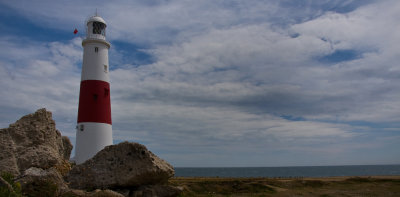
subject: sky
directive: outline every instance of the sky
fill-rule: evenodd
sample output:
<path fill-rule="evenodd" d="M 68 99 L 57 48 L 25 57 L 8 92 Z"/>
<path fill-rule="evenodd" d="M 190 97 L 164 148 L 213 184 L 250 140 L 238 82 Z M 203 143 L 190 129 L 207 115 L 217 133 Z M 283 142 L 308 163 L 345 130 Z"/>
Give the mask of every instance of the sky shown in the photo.
<path fill-rule="evenodd" d="M 128 141 L 141 143 L 154 153 L 176 167 L 248 167 L 400 164 L 400 0 L 245 0 L 189 0 L 55 1 L 48 0 L 34 1 L 24 0 L 16 1 L 0 0 L 0 127 L 5 128 L 22 116 L 43 108 L 52 111 L 58 129 L 75 144 L 75 129 L 77 118 L 79 90 L 83 51 L 81 43 L 85 36 L 85 21 L 96 12 L 107 22 L 107 39 L 111 44 L 109 55 L 113 133 L 114 143 Z M 76 27 L 79 31 L 77 35 L 72 34 Z"/>

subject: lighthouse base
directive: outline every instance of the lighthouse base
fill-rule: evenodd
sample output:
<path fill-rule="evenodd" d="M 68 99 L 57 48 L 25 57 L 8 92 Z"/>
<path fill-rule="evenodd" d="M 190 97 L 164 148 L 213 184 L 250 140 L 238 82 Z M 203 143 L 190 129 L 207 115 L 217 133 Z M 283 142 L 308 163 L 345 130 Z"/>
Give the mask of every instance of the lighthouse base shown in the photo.
<path fill-rule="evenodd" d="M 113 144 L 112 133 L 112 125 L 103 123 L 83 122 L 77 124 L 76 140 L 75 159 L 76 164 L 80 164 L 91 158 L 98 152 L 106 146 Z"/>

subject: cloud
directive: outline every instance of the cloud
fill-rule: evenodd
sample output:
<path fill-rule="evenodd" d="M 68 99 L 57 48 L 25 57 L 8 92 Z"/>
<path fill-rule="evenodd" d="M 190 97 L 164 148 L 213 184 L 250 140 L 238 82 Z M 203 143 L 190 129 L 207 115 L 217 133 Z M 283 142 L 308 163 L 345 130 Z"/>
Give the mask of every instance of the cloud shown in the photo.
<path fill-rule="evenodd" d="M 99 14 L 109 22 L 109 39 L 126 42 L 146 44 L 170 44 L 189 39 L 193 36 L 199 35 L 213 28 L 226 28 L 237 25 L 244 24 L 272 23 L 279 26 L 303 22 L 318 17 L 326 11 L 330 11 L 346 13 L 371 2 L 370 0 L 361 0 L 349 1 L 345 0 L 325 1 L 304 1 L 300 2 L 286 1 L 266 1 L 250 0 L 243 2 L 235 1 L 229 2 L 173 0 L 174 1 L 120 1 L 117 3 L 105 1 L 70 1 L 62 4 L 52 1 L 42 1 L 40 4 L 29 1 L 7 2 L 1 2 L 6 6 L 14 10 L 35 24 L 49 28 L 71 31 L 71 26 L 86 29 L 82 20 L 94 14 L 97 8 Z"/>
<path fill-rule="evenodd" d="M 393 86 L 393 82 L 399 80 L 396 77 L 397 69 L 396 56 L 393 52 L 396 50 L 394 44 L 399 38 L 395 32 L 397 32 L 397 28 L 395 19 L 399 8 L 399 4 L 392 1 L 386 1 L 382 3 L 373 4 L 358 9 L 352 12 L 346 14 L 332 13 L 328 13 L 314 20 L 292 26 L 292 29 L 301 35 L 319 38 L 331 44 L 333 54 L 338 51 L 343 50 L 357 51 L 360 54 L 358 58 L 348 61 L 341 61 L 326 68 L 318 68 L 319 75 L 315 81 L 319 81 L 320 88 L 314 90 L 322 94 L 324 90 L 336 93 L 337 101 L 340 106 L 332 105 L 337 109 L 341 110 L 338 115 L 340 119 L 350 121 L 397 121 L 398 114 L 386 106 L 392 106 L 394 110 L 397 103 L 393 100 L 398 100 L 397 87 Z M 341 109 L 340 105 L 346 108 Z"/>
<path fill-rule="evenodd" d="M 313 103 L 307 103 L 309 106 L 301 106 L 302 102 L 310 102 L 309 95 L 302 92 L 302 87 L 297 85 L 294 77 L 304 69 L 310 60 L 303 57 L 311 57 L 307 54 L 320 53 L 321 49 L 329 50 L 329 45 L 319 39 L 303 37 L 293 38 L 287 34 L 282 34 L 272 31 L 267 23 L 262 25 L 239 26 L 226 29 L 216 29 L 180 44 L 158 48 L 150 52 L 158 59 L 155 63 L 130 69 L 126 68 L 113 70 L 111 74 L 112 83 L 113 117 L 114 131 L 120 135 L 115 138 L 120 141 L 128 139 L 144 143 L 156 151 L 172 153 L 177 151 L 182 154 L 199 153 L 198 158 L 213 158 L 217 154 L 224 154 L 237 149 L 236 145 L 242 145 L 240 152 L 248 154 L 258 148 L 287 149 L 286 144 L 292 141 L 298 141 L 295 149 L 308 144 L 320 144 L 326 140 L 351 138 L 356 136 L 348 125 L 333 124 L 310 121 L 294 121 L 283 119 L 278 115 L 300 113 Z M 189 163 L 173 155 L 177 163 Z M 187 149 L 191 153 L 181 153 L 180 149 Z M 306 43 L 315 45 L 309 48 L 305 47 Z M 301 61 L 304 65 L 292 65 Z"/>
<path fill-rule="evenodd" d="M 110 55 L 110 72 L 114 141 L 130 140 L 144 143 L 154 152 L 178 166 L 235 166 L 355 164 L 363 151 L 376 150 L 375 154 L 361 161 L 371 161 L 379 159 L 390 162 L 394 159 L 378 156 L 396 146 L 399 117 L 400 92 L 397 86 L 399 73 L 397 58 L 398 50 L 397 17 L 400 4 L 395 1 L 374 2 L 370 1 L 304 1 L 300 2 L 284 1 L 277 2 L 269 1 L 224 2 L 204 1 L 142 1 L 113 3 L 103 2 L 99 6 L 99 13 L 108 21 L 107 35 L 112 44 Z M 32 112 L 42 106 L 54 112 L 58 128 L 73 139 L 77 111 L 82 51 L 80 38 L 55 42 L 30 40 L 29 35 L 24 37 L 7 36 L 0 39 L 0 87 L 8 93 L 0 98 L 1 109 L 14 115 L 2 117 L 4 126 L 24 114 Z M 82 14 L 95 12 L 91 3 L 81 3 L 73 2 L 63 5 L 49 1 L 46 9 L 58 11 L 43 12 L 43 4 L 12 2 L 3 2 L 9 7 L 32 23 L 51 29 L 71 30 L 70 26 L 81 24 L 86 15 Z M 386 144 L 384 138 L 370 146 L 370 142 L 383 133 L 395 139 Z M 81 14 L 67 15 L 78 7 Z M 137 55 L 144 58 L 139 61 L 132 61 Z"/>
<path fill-rule="evenodd" d="M 2 44 L 0 50 L 4 61 L 0 63 L 1 73 L 1 87 L 4 93 L 0 99 L 1 107 L 14 116 L 3 119 L 1 124 L 4 127 L 26 113 L 31 113 L 37 109 L 44 107 L 53 112 L 56 120 L 60 120 L 58 125 L 67 135 L 72 136 L 74 124 L 75 120 L 72 119 L 75 115 L 77 111 L 77 95 L 79 90 L 80 72 L 78 65 L 82 59 L 80 39 L 76 39 L 72 40 L 68 43 L 53 42 L 49 43 L 43 43 L 32 41 L 22 38 L 22 40 L 15 38 L 4 38 L 0 40 Z M 67 126 L 65 123 L 72 124 Z"/>
<path fill-rule="evenodd" d="M 397 122 L 397 111 L 398 89 L 389 81 L 396 80 L 389 70 L 396 72 L 396 56 L 387 50 L 387 45 L 377 44 L 374 38 L 383 39 L 388 32 L 384 31 L 380 34 L 369 34 L 369 28 L 356 28 L 364 26 L 367 19 L 374 14 L 373 6 L 346 13 L 333 13 L 329 12 L 314 19 L 288 27 L 277 28 L 268 23 L 235 25 L 228 27 L 211 28 L 206 32 L 169 46 L 161 46 L 149 51 L 158 60 L 154 63 L 131 69 L 116 70 L 112 72 L 113 83 L 125 85 L 113 87 L 114 101 L 124 103 L 124 115 L 115 118 L 132 117 L 133 125 L 140 125 L 137 131 L 133 129 L 132 133 L 125 130 L 121 136 L 134 136 L 139 132 L 137 140 L 142 140 L 163 153 L 162 147 L 180 147 L 180 140 L 184 139 L 201 158 L 207 157 L 202 154 L 208 150 L 217 151 L 212 147 L 218 147 L 226 150 L 239 151 L 231 144 L 243 142 L 248 149 L 241 146 L 241 152 L 252 151 L 262 147 L 288 151 L 303 150 L 314 150 L 318 146 L 320 151 L 317 155 L 330 153 L 343 154 L 347 151 L 336 146 L 351 147 L 355 151 L 365 148 L 362 142 L 355 140 L 361 134 L 368 136 L 377 130 L 367 127 L 353 126 L 352 121 L 377 123 L 382 122 Z M 355 50 L 361 53 L 359 58 L 326 63 L 319 62 L 318 58 L 333 54 L 339 50 Z M 318 25 L 312 23 L 321 24 L 334 27 L 323 35 L 310 31 L 314 28 L 318 30 Z M 162 136 L 172 143 L 155 145 L 154 136 Z M 293 121 L 279 118 L 283 115 L 303 117 L 305 121 Z M 384 17 L 378 17 L 368 25 L 379 27 Z M 350 26 L 354 28 L 348 33 L 339 33 Z M 354 36 L 354 31 L 363 37 L 369 39 L 363 40 Z M 171 158 L 179 159 L 179 156 L 171 155 Z M 216 155 L 209 153 L 210 159 Z M 286 148 L 288 142 L 293 145 Z M 371 51 L 367 46 L 374 46 Z M 350 161 L 350 157 L 342 159 Z M 185 163 L 182 158 L 178 161 Z"/>
<path fill-rule="evenodd" d="M 386 2 L 381 4 L 374 4 L 360 8 L 352 12 L 343 14 L 344 13 L 329 12 L 316 19 L 312 20 L 292 26 L 292 28 L 295 32 L 320 38 L 325 40 L 331 43 L 333 48 L 338 49 L 349 49 L 347 48 L 371 51 L 377 50 L 377 47 L 385 47 L 388 43 L 388 37 L 392 38 L 398 36 L 394 33 L 397 27 L 392 25 L 394 21 L 389 18 L 395 18 L 399 7 L 393 4 L 393 2 L 389 3 Z M 381 9 L 385 9 L 385 12 L 382 12 Z"/>
<path fill-rule="evenodd" d="M 388 70 L 396 69 L 387 60 L 387 56 L 376 52 L 364 52 L 359 59 L 343 61 L 333 65 L 326 65 L 316 61 L 316 57 L 328 56 L 338 50 L 330 43 L 318 36 L 302 32 L 296 37 L 291 36 L 291 32 L 303 24 L 295 25 L 294 28 L 275 30 L 268 24 L 243 25 L 222 29 L 212 29 L 207 33 L 193 37 L 188 41 L 170 46 L 159 47 L 150 52 L 158 59 L 156 63 L 135 69 L 130 76 L 142 73 L 138 78 L 145 89 L 133 96 L 137 98 L 141 96 L 146 99 L 160 99 L 164 101 L 178 101 L 241 107 L 259 112 L 308 117 L 312 119 L 345 120 L 365 120 L 366 116 L 359 113 L 360 111 L 373 110 L 368 106 L 387 105 L 381 102 L 381 98 L 396 89 L 388 83 L 390 73 L 383 70 L 377 64 L 385 63 Z M 367 121 L 383 121 L 389 118 L 385 112 L 379 113 L 364 112 L 367 114 L 375 114 Z M 373 94 L 383 90 L 384 94 Z M 310 21 L 303 25 L 307 26 L 314 21 Z M 330 24 L 336 24 L 334 19 Z M 389 57 L 394 61 L 395 56 Z M 355 12 L 351 15 L 359 16 Z M 362 48 L 355 46 L 355 50 Z M 361 10 L 363 16 L 365 11 Z"/>
<path fill-rule="evenodd" d="M 223 157 L 234 153 L 245 155 L 263 155 L 271 151 L 298 152 L 305 149 L 310 152 L 311 146 L 320 146 L 325 147 L 324 143 L 329 142 L 332 147 L 321 149 L 317 155 L 331 153 L 334 146 L 337 142 L 355 137 L 350 126 L 308 121 L 291 121 L 271 115 L 254 114 L 223 107 L 209 107 L 177 105 L 149 101 L 147 102 L 123 102 L 113 106 L 113 110 L 119 113 L 113 113 L 114 125 L 114 133 L 117 134 L 115 141 L 131 140 L 143 143 L 153 151 L 163 156 L 169 161 L 180 166 L 188 165 L 193 166 L 213 165 L 223 166 L 227 161 L 231 162 L 233 158 L 226 158 L 225 162 L 221 160 L 212 161 L 212 158 Z M 267 163 L 268 158 L 259 157 L 257 162 Z M 239 161 L 228 165 L 241 165 Z"/>

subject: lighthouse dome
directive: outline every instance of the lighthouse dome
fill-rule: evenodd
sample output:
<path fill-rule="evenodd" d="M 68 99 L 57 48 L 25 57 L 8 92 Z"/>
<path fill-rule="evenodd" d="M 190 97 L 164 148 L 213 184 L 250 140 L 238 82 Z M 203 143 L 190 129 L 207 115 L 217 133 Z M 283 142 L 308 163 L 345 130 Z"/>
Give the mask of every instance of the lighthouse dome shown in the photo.
<path fill-rule="evenodd" d="M 91 22 L 99 22 L 104 24 L 107 25 L 104 19 L 99 16 L 94 16 L 90 17 L 87 21 L 87 25 L 88 24 Z"/>

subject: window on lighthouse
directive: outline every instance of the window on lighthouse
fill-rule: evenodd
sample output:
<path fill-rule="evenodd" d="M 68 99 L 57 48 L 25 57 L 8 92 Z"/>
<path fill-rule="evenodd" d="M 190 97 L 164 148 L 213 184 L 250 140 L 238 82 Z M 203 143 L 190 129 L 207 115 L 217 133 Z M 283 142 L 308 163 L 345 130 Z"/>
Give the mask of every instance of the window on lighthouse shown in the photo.
<path fill-rule="evenodd" d="M 93 22 L 93 34 L 100 34 L 104 36 L 105 36 L 105 24 L 100 22 Z"/>
<path fill-rule="evenodd" d="M 99 52 L 98 51 L 98 47 L 95 47 L 95 53 Z"/>

